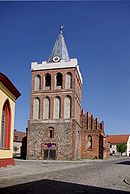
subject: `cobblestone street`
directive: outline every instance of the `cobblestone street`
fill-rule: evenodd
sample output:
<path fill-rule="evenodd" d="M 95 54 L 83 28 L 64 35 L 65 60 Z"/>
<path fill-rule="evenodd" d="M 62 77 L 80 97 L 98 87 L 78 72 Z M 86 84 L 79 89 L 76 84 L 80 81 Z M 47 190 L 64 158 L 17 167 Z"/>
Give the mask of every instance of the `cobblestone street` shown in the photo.
<path fill-rule="evenodd" d="M 121 159 L 101 160 L 87 160 L 70 162 L 60 161 L 28 161 L 16 160 L 16 167 L 11 167 L 0 169 L 0 194 L 9 193 L 23 193 L 21 194 L 28 193 L 36 193 L 51 194 L 49 193 L 59 194 L 66 193 L 64 194 L 75 193 L 87 193 L 85 194 L 92 193 L 110 193 L 114 194 L 117 193 L 121 194 L 126 193 L 130 193 L 130 187 L 129 183 L 130 175 L 130 158 L 119 158 Z"/>

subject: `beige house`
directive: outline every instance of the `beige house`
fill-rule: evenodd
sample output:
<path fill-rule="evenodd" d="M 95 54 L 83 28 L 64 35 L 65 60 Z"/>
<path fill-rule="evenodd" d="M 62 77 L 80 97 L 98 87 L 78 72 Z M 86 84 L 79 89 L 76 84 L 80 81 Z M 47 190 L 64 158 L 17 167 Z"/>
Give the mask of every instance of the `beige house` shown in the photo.
<path fill-rule="evenodd" d="M 9 79 L 4 74 L 0 73 L 0 167 L 11 165 L 14 165 L 15 163 L 14 159 L 13 158 L 13 145 L 14 127 L 14 117 L 15 103 L 17 98 L 21 95 L 20 93 Z"/>

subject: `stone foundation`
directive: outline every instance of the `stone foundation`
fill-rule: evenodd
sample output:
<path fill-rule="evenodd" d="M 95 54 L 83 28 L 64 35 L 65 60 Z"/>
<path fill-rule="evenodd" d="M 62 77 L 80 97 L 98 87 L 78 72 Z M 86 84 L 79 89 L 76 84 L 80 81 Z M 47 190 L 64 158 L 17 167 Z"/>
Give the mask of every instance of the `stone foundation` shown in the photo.
<path fill-rule="evenodd" d="M 37 122 L 31 121 L 30 122 L 27 133 L 27 159 L 46 159 L 45 156 L 48 149 L 47 143 L 51 143 L 52 145 L 50 149 L 53 154 L 55 151 L 55 158 L 53 159 L 62 160 L 69 160 L 76 159 L 80 157 L 80 128 L 75 121 L 69 120 L 59 122 L 59 119 L 57 123 L 57 121 L 51 121 L 46 123 L 42 121 Z M 49 129 L 50 127 L 54 129 L 54 137 L 50 139 L 50 133 Z"/>

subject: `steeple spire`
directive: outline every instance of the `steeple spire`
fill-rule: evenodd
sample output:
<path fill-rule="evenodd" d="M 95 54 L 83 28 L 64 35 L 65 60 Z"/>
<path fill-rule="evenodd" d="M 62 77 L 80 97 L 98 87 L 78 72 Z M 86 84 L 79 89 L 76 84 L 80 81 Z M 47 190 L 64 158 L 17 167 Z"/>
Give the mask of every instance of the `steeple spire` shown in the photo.
<path fill-rule="evenodd" d="M 63 33 L 62 30 L 64 27 L 65 26 L 61 26 L 60 29 L 60 33 Z"/>
<path fill-rule="evenodd" d="M 61 60 L 69 61 L 70 59 L 66 45 L 63 34 L 63 27 L 65 26 L 61 26 L 60 29 L 60 31 L 58 35 L 57 39 L 55 43 L 52 51 L 50 57 L 49 56 L 48 62 L 59 62 Z"/>

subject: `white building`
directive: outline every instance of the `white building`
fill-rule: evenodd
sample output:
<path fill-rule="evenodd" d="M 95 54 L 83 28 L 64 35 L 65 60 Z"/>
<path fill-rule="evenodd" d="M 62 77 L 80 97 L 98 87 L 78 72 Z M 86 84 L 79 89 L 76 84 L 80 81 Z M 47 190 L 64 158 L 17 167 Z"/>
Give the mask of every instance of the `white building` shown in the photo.
<path fill-rule="evenodd" d="M 117 147 L 119 144 L 126 143 L 127 145 L 126 153 L 125 151 L 123 154 L 125 156 L 130 156 L 130 135 L 129 134 L 127 135 L 111 135 L 109 136 L 110 148 L 110 155 L 117 156 L 121 154 L 117 151 Z"/>
<path fill-rule="evenodd" d="M 26 133 L 21 131 L 17 131 L 15 128 L 14 132 L 14 136 L 13 147 L 13 154 L 20 157 L 21 156 L 21 152 L 22 140 L 26 135 Z"/>

